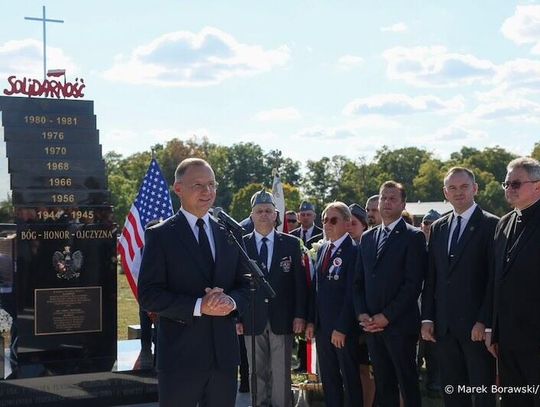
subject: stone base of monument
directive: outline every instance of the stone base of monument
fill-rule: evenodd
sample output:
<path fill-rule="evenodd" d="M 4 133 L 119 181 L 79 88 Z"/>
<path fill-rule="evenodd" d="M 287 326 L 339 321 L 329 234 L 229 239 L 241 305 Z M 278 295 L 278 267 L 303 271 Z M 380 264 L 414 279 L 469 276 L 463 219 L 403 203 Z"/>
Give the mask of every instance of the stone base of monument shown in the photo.
<path fill-rule="evenodd" d="M 9 406 L 70 406 L 85 407 L 110 406 L 154 402 L 158 400 L 157 385 L 157 378 L 154 369 L 140 369 L 141 361 L 140 347 L 140 340 L 118 341 L 118 359 L 113 372 L 107 372 L 54 376 L 46 376 L 24 379 L 12 379 L 0 380 L 0 407 Z M 6 373 L 9 378 L 9 368 Z M 8 361 L 5 365 L 9 367 Z"/>

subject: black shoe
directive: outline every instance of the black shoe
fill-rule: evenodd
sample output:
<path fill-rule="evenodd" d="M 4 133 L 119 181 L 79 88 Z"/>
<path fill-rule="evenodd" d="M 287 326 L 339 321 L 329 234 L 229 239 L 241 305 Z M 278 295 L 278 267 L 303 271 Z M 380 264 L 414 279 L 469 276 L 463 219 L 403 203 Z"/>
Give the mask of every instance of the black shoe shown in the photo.
<path fill-rule="evenodd" d="M 292 370 L 293 373 L 299 374 L 303 373 L 307 373 L 307 371 L 306 367 L 300 366 Z"/>
<path fill-rule="evenodd" d="M 241 383 L 239 387 L 238 393 L 248 393 L 250 392 L 250 388 L 248 383 Z"/>

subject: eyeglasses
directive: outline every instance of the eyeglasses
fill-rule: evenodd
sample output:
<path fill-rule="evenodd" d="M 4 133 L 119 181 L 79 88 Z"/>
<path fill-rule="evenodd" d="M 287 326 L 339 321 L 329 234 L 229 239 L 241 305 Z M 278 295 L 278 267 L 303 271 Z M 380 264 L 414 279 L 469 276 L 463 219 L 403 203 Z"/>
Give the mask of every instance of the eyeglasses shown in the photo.
<path fill-rule="evenodd" d="M 297 219 L 286 219 L 286 222 L 289 223 L 297 223 Z"/>
<path fill-rule="evenodd" d="M 523 184 L 531 183 L 535 183 L 540 181 L 540 180 L 533 180 L 531 181 L 508 181 L 502 182 L 502 188 L 506 190 L 506 189 L 510 188 L 514 190 L 516 190 L 520 189 Z"/>
<path fill-rule="evenodd" d="M 338 223 L 339 219 L 338 217 L 333 217 L 329 218 L 325 217 L 323 220 L 323 224 L 331 223 L 329 224 L 334 225 L 336 225 Z"/>
<path fill-rule="evenodd" d="M 206 184 L 197 183 L 190 185 L 189 188 L 194 192 L 202 192 L 207 190 L 212 191 L 216 191 L 218 186 L 218 182 L 210 182 Z"/>

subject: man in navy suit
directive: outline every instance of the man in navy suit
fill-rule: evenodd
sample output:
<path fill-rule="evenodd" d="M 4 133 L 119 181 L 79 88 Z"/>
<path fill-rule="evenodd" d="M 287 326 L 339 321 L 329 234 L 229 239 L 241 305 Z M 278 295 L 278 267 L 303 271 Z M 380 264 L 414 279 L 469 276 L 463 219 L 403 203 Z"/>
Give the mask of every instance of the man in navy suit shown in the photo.
<path fill-rule="evenodd" d="M 369 351 L 374 370 L 377 404 L 383 407 L 392 407 L 399 406 L 399 393 L 401 392 L 406 407 L 416 407 L 422 405 L 418 383 L 416 359 L 416 346 L 420 329 L 420 315 L 417 303 L 427 265 L 427 257 L 424 233 L 403 221 L 401 214 L 405 207 L 406 193 L 402 185 L 393 181 L 387 181 L 380 187 L 379 208 L 383 224 L 364 233 L 359 250 L 353 296 L 356 315 L 365 332 L 369 334 L 367 338 Z"/>
<path fill-rule="evenodd" d="M 293 230 L 289 233 L 301 239 L 304 243 L 306 245 L 308 241 L 312 238 L 317 235 L 322 234 L 322 229 L 315 225 L 315 216 L 316 218 L 315 208 L 312 204 L 304 200 L 299 207 L 299 216 L 298 218 L 301 226 Z M 312 248 L 308 246 L 308 249 Z"/>
<path fill-rule="evenodd" d="M 495 383 L 495 360 L 489 353 L 484 345 L 486 323 L 491 320 L 489 303 L 491 296 L 488 289 L 491 263 L 493 256 L 493 234 L 499 218 L 483 210 L 473 201 L 478 189 L 473 172 L 465 167 L 453 167 L 447 173 L 444 179 L 444 195 L 453 207 L 453 211 L 432 224 L 428 247 L 429 266 L 422 297 L 422 339 L 435 343 L 441 374 L 441 382 L 443 386 L 451 385 L 457 389 L 459 385 L 474 386 L 490 386 Z M 472 405 L 472 395 L 457 391 L 453 394 L 443 393 L 446 406 L 467 407 Z M 475 394 L 475 406 L 495 406 L 495 395 L 491 392 Z"/>
<path fill-rule="evenodd" d="M 507 167 L 507 173 L 503 185 L 507 201 L 515 209 L 501 218 L 495 231 L 494 284 L 493 341 L 488 334 L 487 342 L 494 354 L 498 354 L 499 373 L 502 386 L 540 385 L 540 222 L 540 163 L 531 157 L 521 157 L 510 162 Z M 502 403 L 503 407 L 540 406 L 540 394 L 533 395 L 529 390 L 529 394 L 502 394 Z"/>
<path fill-rule="evenodd" d="M 351 296 L 357 250 L 348 232 L 351 220 L 351 213 L 347 205 L 342 202 L 334 202 L 327 205 L 322 215 L 325 235 L 327 239 L 319 249 L 316 262 L 314 282 L 311 287 L 308 326 L 306 330 L 306 338 L 311 339 L 316 335 L 316 346 L 326 406 L 331 407 L 353 407 L 364 406 L 359 371 L 359 357 L 358 352 L 359 330 L 354 315 Z"/>
<path fill-rule="evenodd" d="M 257 290 L 255 302 L 255 326 L 252 325 L 250 306 L 237 326 L 238 333 L 246 335 L 245 341 L 251 365 L 251 353 L 255 353 L 258 406 L 287 407 L 292 406 L 291 389 L 291 363 L 293 335 L 303 333 L 305 329 L 307 298 L 307 282 L 301 260 L 301 241 L 297 238 L 274 230 L 277 214 L 272 195 L 262 189 L 253 196 L 251 217 L 254 224 L 254 231 L 243 238 L 248 255 L 258 262 L 269 283 L 277 295 L 270 299 L 262 289 Z M 251 335 L 255 335 L 255 349 L 252 349 L 252 340 Z"/>
<path fill-rule="evenodd" d="M 244 277 L 238 249 L 228 241 L 225 230 L 209 216 L 208 211 L 215 201 L 217 185 L 213 170 L 205 160 L 190 157 L 182 161 L 176 169 L 174 189 L 181 202 L 181 208 L 177 214 L 146 231 L 144 248 L 138 284 L 138 297 L 143 310 L 157 313 L 159 317 L 157 346 L 159 350 L 157 360 L 159 395 L 160 406 L 213 407 L 235 406 L 239 349 L 234 318 L 247 306 L 248 282 Z"/>

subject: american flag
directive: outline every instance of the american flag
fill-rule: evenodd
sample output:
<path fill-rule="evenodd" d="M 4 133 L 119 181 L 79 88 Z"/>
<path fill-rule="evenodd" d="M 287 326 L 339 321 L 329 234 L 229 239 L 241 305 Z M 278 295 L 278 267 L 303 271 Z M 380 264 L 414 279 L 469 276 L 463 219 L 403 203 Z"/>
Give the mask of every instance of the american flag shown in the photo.
<path fill-rule="evenodd" d="M 144 245 L 144 227 L 151 221 L 159 219 L 164 219 L 173 215 L 173 209 L 169 189 L 156 160 L 152 159 L 136 198 L 127 216 L 122 233 L 118 243 L 118 251 L 121 256 L 122 265 L 129 284 L 136 298 L 137 298 L 137 284 L 142 252 Z"/>

